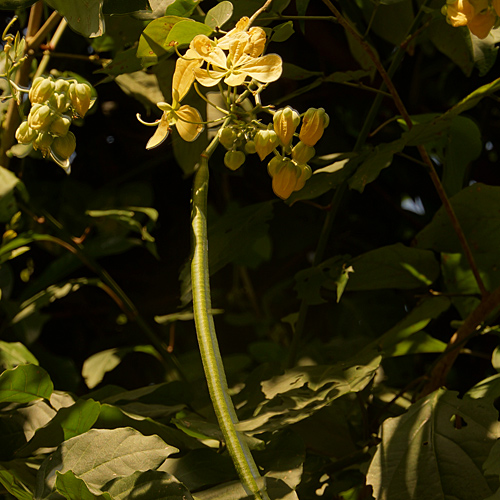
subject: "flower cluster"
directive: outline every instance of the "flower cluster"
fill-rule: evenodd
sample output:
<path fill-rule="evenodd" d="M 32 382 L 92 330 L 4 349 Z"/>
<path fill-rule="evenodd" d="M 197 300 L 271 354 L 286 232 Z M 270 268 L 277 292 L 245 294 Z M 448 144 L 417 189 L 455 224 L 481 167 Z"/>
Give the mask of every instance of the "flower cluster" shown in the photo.
<path fill-rule="evenodd" d="M 474 35 L 481 39 L 486 38 L 496 23 L 500 12 L 500 0 L 448 0 L 442 9 L 442 13 L 446 16 L 447 22 L 454 27 L 467 26 Z"/>
<path fill-rule="evenodd" d="M 267 37 L 263 29 L 256 27 L 246 30 L 249 23 L 249 18 L 244 18 L 237 23 L 236 27 L 220 39 L 211 39 L 204 35 L 198 35 L 193 38 L 186 53 L 177 60 L 172 83 L 172 104 L 161 102 L 156 105 L 164 112 L 161 119 L 149 124 L 139 119 L 143 124 L 159 126 L 145 148 L 150 149 L 161 144 L 167 137 L 172 127 L 176 127 L 182 139 L 189 142 L 194 141 L 204 129 L 201 116 L 198 110 L 188 105 L 179 105 L 195 81 L 206 87 L 212 87 L 223 81 L 228 87 L 235 87 L 249 83 L 253 80 L 262 83 L 267 83 L 277 80 L 282 74 L 282 60 L 277 54 L 262 55 Z"/>
<path fill-rule="evenodd" d="M 329 122 L 329 118 L 324 109 L 311 108 L 304 114 L 299 134 L 295 133 L 301 122 L 301 116 L 289 106 L 273 112 L 271 108 L 262 106 L 257 96 L 266 85 L 279 79 L 282 73 L 282 60 L 278 54 L 263 55 L 267 40 L 265 31 L 259 27 L 251 27 L 249 18 L 242 18 L 230 32 L 218 39 L 211 39 L 203 34 L 195 36 L 184 54 L 176 62 L 172 85 L 172 104 L 161 102 L 156 105 L 163 111 L 162 118 L 152 123 L 141 122 L 147 125 L 157 126 L 157 130 L 147 143 L 147 150 L 156 147 L 166 139 L 172 127 L 176 127 L 182 139 L 189 142 L 194 141 L 205 128 L 199 111 L 188 105 L 180 104 L 195 82 L 205 87 L 227 85 L 227 90 L 221 89 L 222 102 L 226 104 L 226 109 L 219 108 L 213 101 L 208 100 L 209 104 L 218 108 L 225 123 L 219 130 L 217 139 L 227 150 L 223 162 L 230 170 L 236 170 L 244 164 L 247 154 L 257 153 L 262 161 L 273 152 L 274 156 L 267 166 L 272 179 L 273 192 L 282 199 L 288 198 L 292 192 L 300 190 L 312 173 L 308 163 L 315 154 L 314 146 L 321 137 Z M 264 110 L 273 115 L 273 122 L 267 127 L 257 119 L 256 114 Z M 238 96 L 234 88 L 244 86 L 244 96 Z M 247 96 L 255 96 L 256 105 L 252 106 Z M 298 135 L 299 142 L 293 146 L 293 139 Z"/>
<path fill-rule="evenodd" d="M 90 85 L 61 78 L 55 80 L 51 76 L 47 78 L 39 77 L 34 80 L 29 91 L 29 99 L 32 105 L 26 120 L 22 122 L 16 131 L 15 136 L 18 142 L 22 144 L 31 144 L 34 150 L 40 150 L 44 157 L 48 155 L 69 173 L 69 158 L 74 152 L 76 145 L 75 135 L 69 131 L 73 118 L 84 117 L 94 101 Z"/>

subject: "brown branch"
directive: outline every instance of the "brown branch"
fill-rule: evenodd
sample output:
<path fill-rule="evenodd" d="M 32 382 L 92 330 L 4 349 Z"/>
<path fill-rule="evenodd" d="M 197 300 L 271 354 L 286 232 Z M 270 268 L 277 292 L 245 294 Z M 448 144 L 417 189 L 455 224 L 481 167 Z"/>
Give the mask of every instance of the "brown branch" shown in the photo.
<path fill-rule="evenodd" d="M 471 336 L 475 334 L 481 325 L 491 313 L 500 306 L 500 287 L 492 292 L 486 297 L 480 303 L 465 320 L 458 330 L 452 336 L 445 351 L 430 373 L 428 381 L 420 393 L 419 398 L 423 397 L 438 389 L 445 384 L 447 375 L 461 351 L 459 347 L 463 343 Z"/>

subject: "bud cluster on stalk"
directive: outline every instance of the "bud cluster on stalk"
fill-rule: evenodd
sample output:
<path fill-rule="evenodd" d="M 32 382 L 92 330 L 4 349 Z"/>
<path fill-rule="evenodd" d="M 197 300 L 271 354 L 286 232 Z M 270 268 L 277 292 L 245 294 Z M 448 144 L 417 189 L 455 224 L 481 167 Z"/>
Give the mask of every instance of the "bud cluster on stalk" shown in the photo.
<path fill-rule="evenodd" d="M 16 131 L 15 137 L 20 144 L 32 144 L 33 149 L 40 150 L 44 157 L 48 155 L 69 173 L 69 159 L 76 147 L 76 139 L 73 133 L 69 131 L 73 118 L 84 117 L 93 103 L 92 89 L 89 84 L 61 78 L 55 79 L 51 76 L 49 77 L 35 77 L 28 95 L 32 105 L 26 120 L 22 122 Z"/>

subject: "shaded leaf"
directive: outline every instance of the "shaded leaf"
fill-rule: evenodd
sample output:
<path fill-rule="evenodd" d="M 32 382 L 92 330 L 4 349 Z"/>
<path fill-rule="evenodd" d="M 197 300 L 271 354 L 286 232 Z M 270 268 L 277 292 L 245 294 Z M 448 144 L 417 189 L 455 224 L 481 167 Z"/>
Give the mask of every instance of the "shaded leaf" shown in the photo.
<path fill-rule="evenodd" d="M 201 0 L 176 0 L 168 6 L 165 13 L 167 15 L 172 15 L 185 17 L 189 17 L 197 7 Z"/>
<path fill-rule="evenodd" d="M 273 28 L 273 33 L 271 36 L 270 41 L 279 42 L 283 42 L 287 40 L 291 36 L 294 34 L 293 21 L 288 21 Z"/>
<path fill-rule="evenodd" d="M 407 247 L 400 243 L 378 248 L 350 260 L 353 271 L 347 284 L 347 291 L 372 290 L 388 288 L 407 289 L 426 287 L 436 280 L 440 273 L 439 264 L 431 251 Z"/>
<path fill-rule="evenodd" d="M 100 499 L 105 500 L 113 500 L 111 496 L 107 493 L 93 492 L 89 489 L 88 485 L 81 479 L 75 476 L 71 470 L 63 474 L 56 470 L 56 479 L 55 486 L 56 490 L 68 500 L 96 500 Z"/>
<path fill-rule="evenodd" d="M 447 498 L 459 498 L 463 500 L 475 500 L 491 495 L 492 491 L 482 472 L 483 461 L 500 435 L 500 425 L 497 412 L 492 404 L 466 397 L 461 400 L 457 398 L 457 394 L 441 389 L 412 405 L 406 414 L 386 420 L 382 425 L 380 433 L 381 441 L 370 465 L 367 476 L 367 483 L 373 486 L 374 495 L 377 500 L 389 500 L 412 499 L 441 500 Z"/>
<path fill-rule="evenodd" d="M 2 485 L 4 489 L 14 497 L 19 500 L 33 500 L 33 495 L 20 480 L 17 479 L 11 472 L 7 470 L 0 464 L 0 485 Z"/>
<path fill-rule="evenodd" d="M 69 2 L 65 0 L 47 0 L 48 4 L 55 9 L 66 18 L 71 28 L 82 35 L 91 38 L 101 36 L 104 32 L 104 19 L 102 11 L 103 0 L 73 0 Z"/>
<path fill-rule="evenodd" d="M 19 194 L 24 201 L 28 200 L 29 196 L 23 183 L 15 174 L 5 168 L 0 166 L 0 223 L 4 223 L 9 222 L 12 217 L 18 210 L 15 195 Z"/>

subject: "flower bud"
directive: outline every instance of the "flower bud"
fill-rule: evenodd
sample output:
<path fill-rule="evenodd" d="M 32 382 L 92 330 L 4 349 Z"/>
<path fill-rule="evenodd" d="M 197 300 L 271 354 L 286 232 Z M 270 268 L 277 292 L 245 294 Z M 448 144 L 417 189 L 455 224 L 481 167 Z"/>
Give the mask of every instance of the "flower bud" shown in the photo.
<path fill-rule="evenodd" d="M 61 159 L 66 160 L 72 155 L 75 150 L 76 146 L 76 138 L 72 132 L 68 132 L 65 136 L 61 137 L 56 137 L 53 142 L 51 148 L 52 152 Z"/>
<path fill-rule="evenodd" d="M 219 140 L 222 145 L 227 149 L 230 150 L 233 148 L 237 135 L 235 131 L 232 128 L 226 127 L 220 131 L 219 136 Z"/>
<path fill-rule="evenodd" d="M 55 93 L 51 97 L 48 102 L 51 107 L 56 111 L 60 113 L 64 113 L 68 110 L 70 103 L 69 97 L 64 93 L 53 92 Z"/>
<path fill-rule="evenodd" d="M 70 83 L 67 80 L 63 79 L 57 79 L 54 84 L 54 91 L 60 93 L 68 93 L 70 87 Z"/>
<path fill-rule="evenodd" d="M 29 113 L 28 118 L 28 123 L 31 128 L 35 130 L 48 130 L 49 127 L 53 119 L 53 113 L 48 105 L 38 103 L 33 105 Z"/>
<path fill-rule="evenodd" d="M 298 179 L 294 191 L 298 191 L 304 187 L 306 182 L 312 175 L 312 171 L 309 165 L 303 164 L 302 165 L 298 165 L 298 167 L 301 171 L 300 177 Z"/>
<path fill-rule="evenodd" d="M 274 130 L 278 136 L 281 143 L 284 147 L 288 147 L 291 142 L 296 129 L 300 122 L 300 116 L 296 111 L 289 106 L 278 110 L 273 117 Z"/>
<path fill-rule="evenodd" d="M 72 83 L 69 88 L 69 96 L 73 107 L 76 112 L 80 117 L 84 117 L 90 107 L 91 103 L 91 88 L 88 84 L 82 83 Z"/>
<path fill-rule="evenodd" d="M 325 128 L 329 125 L 329 117 L 323 108 L 309 108 L 303 117 L 303 121 L 299 136 L 299 139 L 308 146 L 311 147 L 315 145 L 322 136 Z"/>
<path fill-rule="evenodd" d="M 36 131 L 31 128 L 25 119 L 19 126 L 15 133 L 15 137 L 18 142 L 22 144 L 28 144 L 32 142 L 38 135 Z"/>
<path fill-rule="evenodd" d="M 300 141 L 292 150 L 292 158 L 297 164 L 301 165 L 305 165 L 309 160 L 313 158 L 315 154 L 315 150 L 313 147 L 307 146 L 304 142 Z"/>
<path fill-rule="evenodd" d="M 259 57 L 263 53 L 266 43 L 266 33 L 262 28 L 258 27 L 252 27 L 248 32 L 249 38 L 245 47 L 244 52 L 249 55 L 253 57 Z"/>
<path fill-rule="evenodd" d="M 241 151 L 229 151 L 225 153 L 224 160 L 224 164 L 230 169 L 234 171 L 241 167 L 245 161 L 245 154 Z"/>
<path fill-rule="evenodd" d="M 289 159 L 281 156 L 282 155 L 277 155 L 272 158 L 268 164 L 268 167 L 267 167 L 269 175 L 272 177 L 279 173 L 279 172 L 284 166 Z"/>
<path fill-rule="evenodd" d="M 65 136 L 68 132 L 71 124 L 71 120 L 67 115 L 63 115 L 57 117 L 50 125 L 49 131 L 53 134 L 60 137 Z"/>
<path fill-rule="evenodd" d="M 248 140 L 250 141 L 247 141 L 244 147 L 246 153 L 248 154 L 252 154 L 256 153 L 256 149 L 255 142 L 252 140 Z"/>
<path fill-rule="evenodd" d="M 49 148 L 53 142 L 54 138 L 50 133 L 46 131 L 42 131 L 37 134 L 37 136 L 33 142 L 33 148 L 36 150 L 40 150 L 45 157 L 48 152 Z"/>
<path fill-rule="evenodd" d="M 54 91 L 54 82 L 48 78 L 39 77 L 34 80 L 29 93 L 29 99 L 32 104 L 39 103 L 43 103 L 50 98 Z"/>
<path fill-rule="evenodd" d="M 261 160 L 261 161 L 276 148 L 279 142 L 279 138 L 274 130 L 267 129 L 265 130 L 260 130 L 254 135 L 255 148 Z"/>
<path fill-rule="evenodd" d="M 279 169 L 272 178 L 272 187 L 275 194 L 282 199 L 286 199 L 291 195 L 293 191 L 297 190 L 297 185 L 302 173 L 302 169 L 291 160 L 288 158 L 284 158 Z"/>

